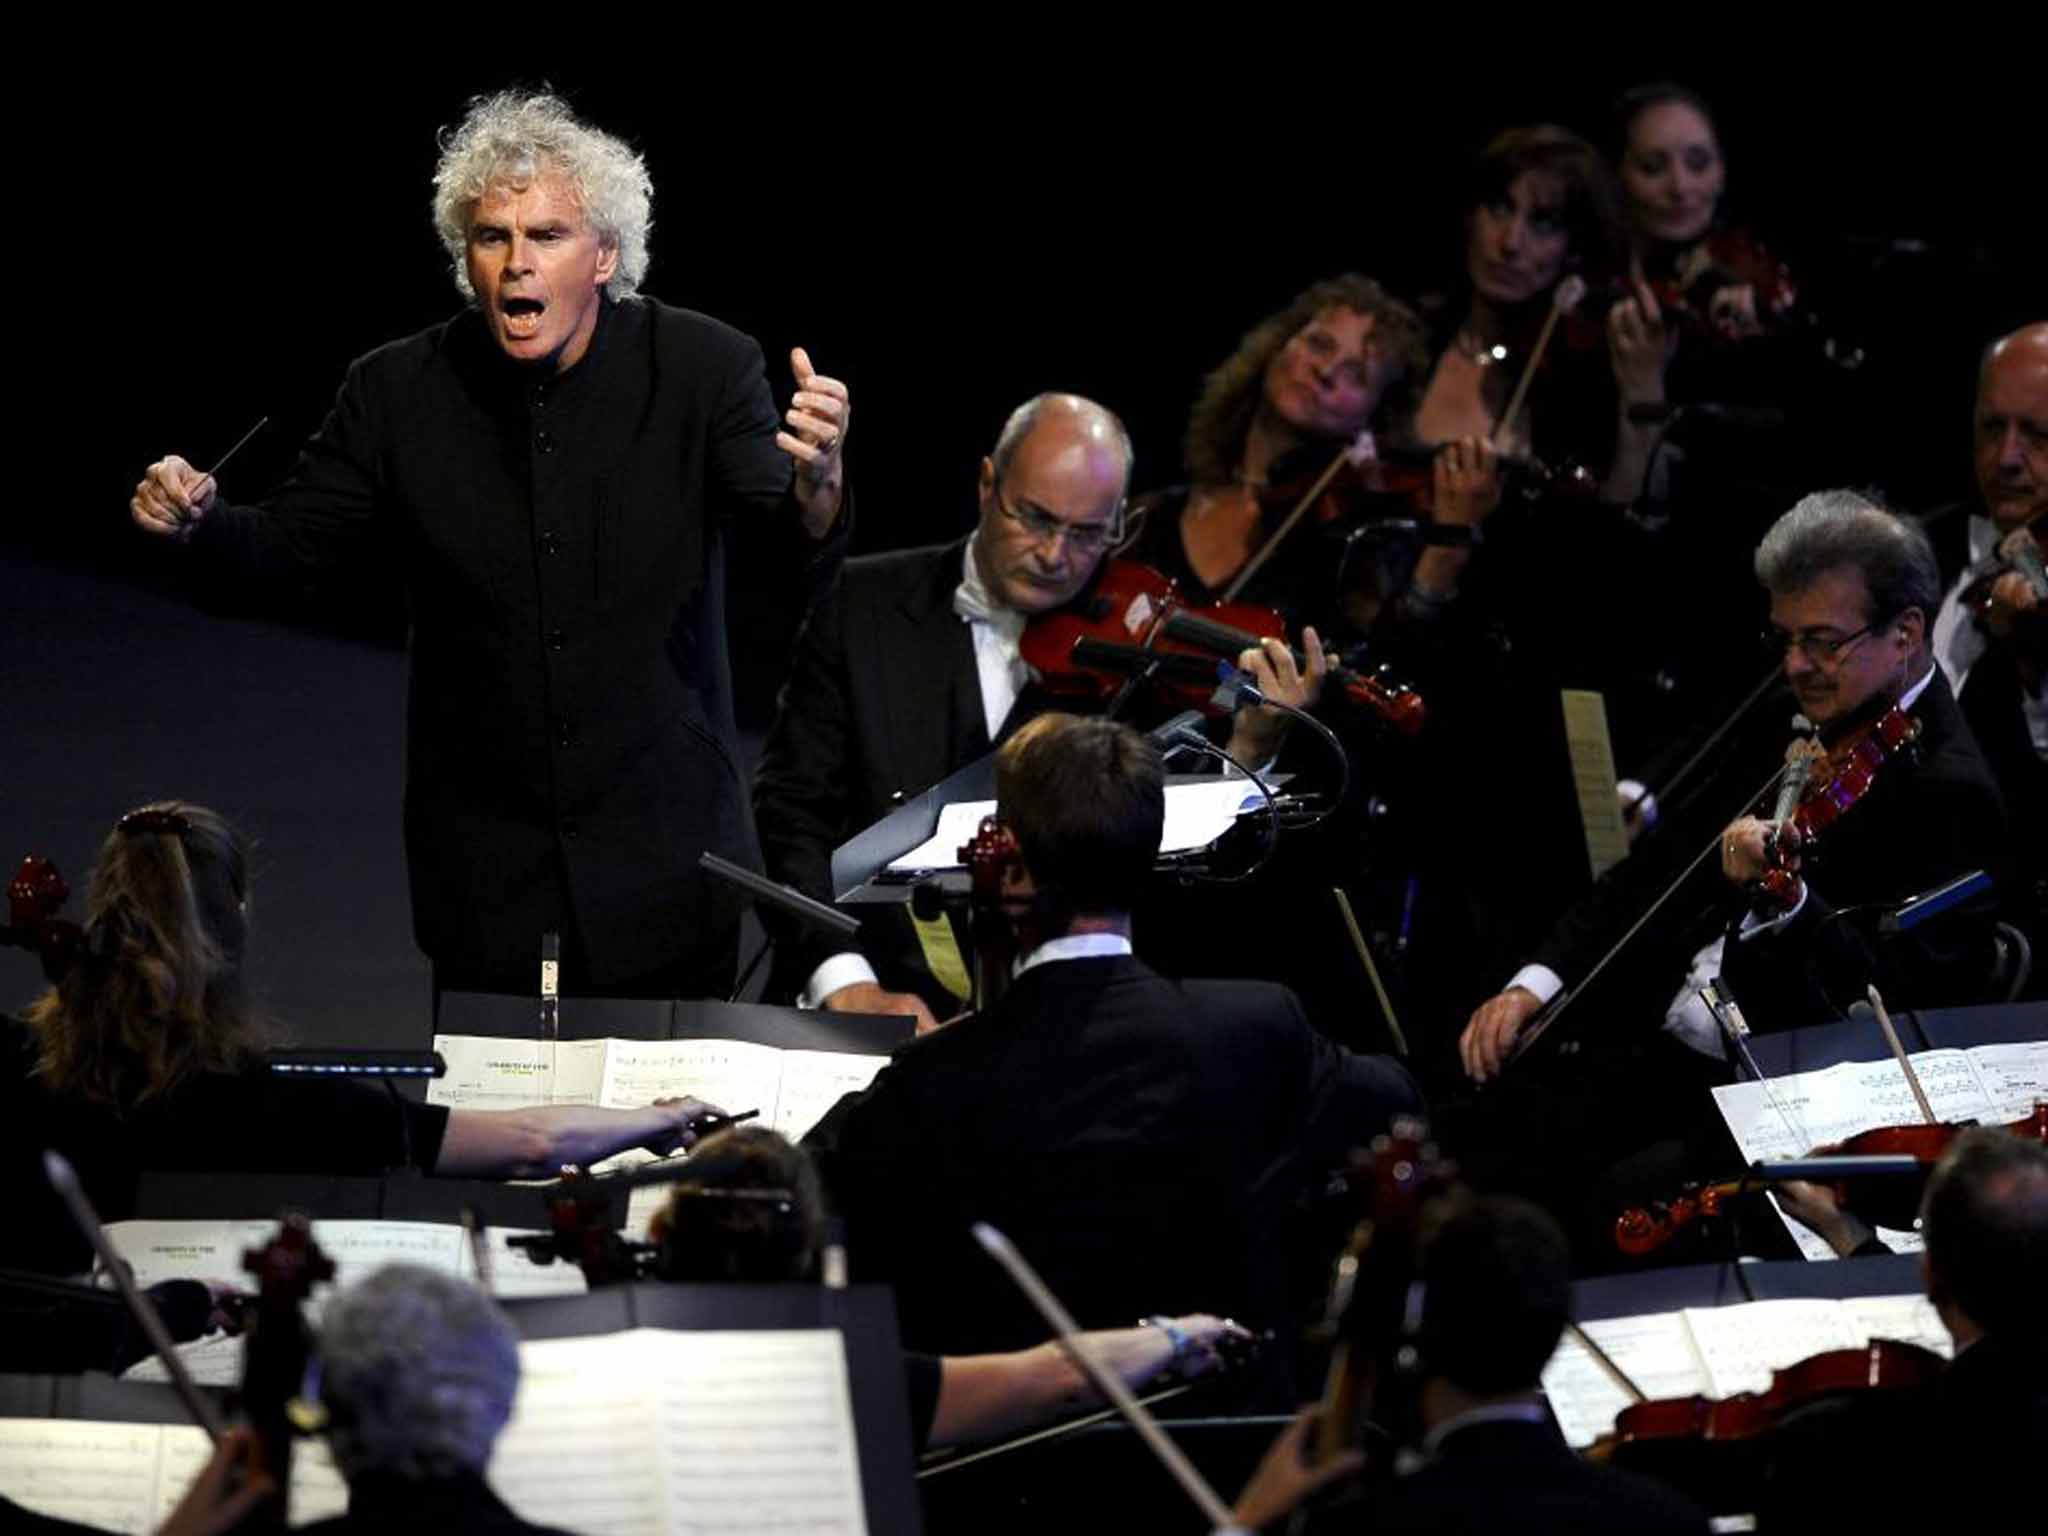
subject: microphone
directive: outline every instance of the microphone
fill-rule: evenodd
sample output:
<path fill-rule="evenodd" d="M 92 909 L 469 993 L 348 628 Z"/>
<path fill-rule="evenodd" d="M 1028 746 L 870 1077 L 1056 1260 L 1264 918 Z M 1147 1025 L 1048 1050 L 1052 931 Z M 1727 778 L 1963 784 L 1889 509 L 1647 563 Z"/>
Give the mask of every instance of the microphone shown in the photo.
<path fill-rule="evenodd" d="M 1203 717 L 1199 711 L 1191 709 L 1179 713 L 1147 733 L 1147 740 L 1164 754 L 1188 744 L 1187 737 L 1191 735 L 1201 736 L 1199 727 Z M 1201 737 L 1203 744 L 1207 746 L 1207 737 Z"/>
<path fill-rule="evenodd" d="M 1673 429 L 1688 420 L 1707 422 L 1739 431 L 1771 431 L 1783 428 L 1786 423 L 1786 413 L 1776 408 L 1747 406 L 1728 403 L 1699 401 L 1676 404 L 1665 402 L 1643 403 L 1629 406 L 1625 414 L 1631 423 L 1642 425 L 1663 425 Z"/>
<path fill-rule="evenodd" d="M 1994 884 L 1986 871 L 1979 869 L 1968 873 L 1932 890 L 1920 893 L 1884 913 L 1877 926 L 1877 933 L 1888 936 L 1909 932 L 1921 924 L 1968 902 L 1990 890 Z"/>

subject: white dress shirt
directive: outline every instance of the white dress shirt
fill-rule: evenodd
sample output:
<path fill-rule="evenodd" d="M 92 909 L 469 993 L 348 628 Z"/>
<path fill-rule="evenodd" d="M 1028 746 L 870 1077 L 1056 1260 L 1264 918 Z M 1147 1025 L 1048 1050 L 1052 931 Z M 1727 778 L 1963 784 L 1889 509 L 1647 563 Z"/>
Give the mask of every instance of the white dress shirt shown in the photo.
<path fill-rule="evenodd" d="M 988 738 L 995 741 L 1024 684 L 1027 671 L 1021 655 L 1021 638 L 1028 616 L 1001 604 L 981 580 L 973 539 L 965 547 L 962 580 L 953 597 L 953 610 L 969 628 Z M 876 983 L 879 979 L 868 960 L 857 951 L 847 950 L 829 957 L 815 969 L 798 998 L 798 1007 L 816 1008 L 835 992 L 851 985 Z"/>

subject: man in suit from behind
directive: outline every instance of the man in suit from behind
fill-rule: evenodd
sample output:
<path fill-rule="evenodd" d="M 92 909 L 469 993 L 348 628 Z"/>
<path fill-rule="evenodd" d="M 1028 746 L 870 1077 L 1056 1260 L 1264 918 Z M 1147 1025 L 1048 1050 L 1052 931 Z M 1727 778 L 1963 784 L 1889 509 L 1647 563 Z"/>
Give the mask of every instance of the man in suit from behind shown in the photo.
<path fill-rule="evenodd" d="M 1412 1470 L 1337 1493 L 1309 1524 L 1314 1531 L 1395 1532 L 1706 1532 L 1707 1515 L 1674 1491 L 1648 1478 L 1585 1461 L 1564 1443 L 1541 1396 L 1540 1377 L 1570 1317 L 1569 1252 L 1563 1232 L 1541 1208 L 1511 1197 L 1489 1195 L 1455 1213 L 1431 1236 L 1418 1262 L 1421 1305 L 1413 1338 L 1421 1462 Z M 1314 1415 L 1304 1414 L 1276 1442 L 1236 1505 L 1237 1523 L 1245 1529 L 1279 1528 L 1277 1522 L 1344 1463 L 1358 1464 L 1356 1453 L 1311 1465 L 1302 1456 Z"/>
<path fill-rule="evenodd" d="M 819 900 L 831 901 L 833 848 L 908 799 L 966 766 L 1047 706 L 1020 657 L 1021 636 L 1030 618 L 1065 606 L 1084 593 L 1108 547 L 1121 537 L 1133 452 L 1123 424 L 1105 407 L 1074 394 L 1037 395 L 1012 412 L 979 470 L 977 527 L 962 541 L 851 560 L 806 620 L 753 788 L 767 874 Z M 857 949 L 813 940 L 764 915 L 778 946 L 774 991 L 829 1009 L 912 1015 L 923 1029 L 954 1008 L 897 911 L 871 914 Z M 1309 643 L 1309 678 L 1283 645 L 1271 641 L 1239 658 L 1266 695 L 1297 706 L 1313 700 L 1321 650 Z M 1278 710 L 1240 710 L 1227 749 L 1243 763 L 1264 762 L 1275 753 L 1286 723 Z"/>
<path fill-rule="evenodd" d="M 1169 981 L 1132 957 L 1129 914 L 1158 849 L 1165 800 L 1159 753 L 1129 726 L 1048 713 L 1014 733 L 997 757 L 999 814 L 1018 838 L 1022 862 L 1006 876 L 1005 898 L 1025 917 L 1015 978 L 995 1006 L 906 1045 L 866 1093 L 842 1102 L 808 1141 L 846 1226 L 855 1276 L 895 1283 L 907 1346 L 944 1353 L 1017 1348 L 1043 1335 L 1037 1316 L 969 1236 L 969 1223 L 987 1220 L 1009 1235 L 1085 1327 L 1120 1322 L 1147 1310 L 1217 1313 L 1260 1327 L 1287 1322 L 1289 1214 L 1312 1178 L 1420 1103 L 1411 1078 L 1391 1060 L 1348 1054 L 1315 1033 L 1289 990 L 1264 981 Z"/>
<path fill-rule="evenodd" d="M 1871 1477 L 1868 1469 L 1969 1467 L 1971 1497 L 1987 1508 L 2024 1507 L 2039 1494 L 2041 1449 L 2048 1444 L 2048 1148 L 1990 1125 L 1960 1134 L 1937 1165 L 1922 1199 L 1923 1273 L 1928 1298 L 1953 1342 L 1953 1360 L 1934 1380 L 1919 1387 L 1851 1395 L 1793 1416 L 1772 1444 L 1765 1529 L 1910 1529 L 1953 1517 L 1953 1484 L 1941 1476 Z M 1828 1220 L 1815 1224 L 1843 1254 L 1869 1250 L 1857 1241 L 1868 1228 L 1824 1195 L 1811 1209 Z"/>

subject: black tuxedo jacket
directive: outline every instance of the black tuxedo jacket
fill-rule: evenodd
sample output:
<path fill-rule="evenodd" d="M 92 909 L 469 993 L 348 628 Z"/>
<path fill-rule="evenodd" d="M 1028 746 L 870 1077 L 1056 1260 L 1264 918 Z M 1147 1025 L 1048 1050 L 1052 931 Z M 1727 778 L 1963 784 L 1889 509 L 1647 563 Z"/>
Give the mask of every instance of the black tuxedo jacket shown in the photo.
<path fill-rule="evenodd" d="M 843 1100 L 807 1141 L 846 1225 L 855 1276 L 895 1283 L 907 1347 L 945 1354 L 1021 1348 L 1045 1337 L 1042 1320 L 968 1234 L 969 1223 L 987 1220 L 1006 1233 L 1085 1327 L 1127 1325 L 1144 1314 L 1208 1311 L 1257 1325 L 1282 1325 L 1287 1310 L 1284 1250 L 1290 1212 L 1310 1177 L 1420 1104 L 1412 1079 L 1390 1059 L 1348 1054 L 1314 1032 L 1290 991 L 1265 982 L 1169 981 L 1129 956 L 1056 961 L 1026 971 L 991 1011 L 906 1045 L 866 1093 Z"/>
<path fill-rule="evenodd" d="M 1357 1531 L 1485 1536 L 1495 1533 L 1644 1533 L 1705 1533 L 1709 1528 L 1708 1514 L 1670 1488 L 1639 1475 L 1594 1464 L 1568 1448 L 1550 1425 L 1510 1422 L 1475 1423 L 1447 1435 L 1431 1462 L 1364 1501 L 1369 1514 L 1355 1503 L 1328 1511 L 1310 1523 L 1314 1532 Z"/>
<path fill-rule="evenodd" d="M 831 857 L 834 848 L 896 806 L 991 750 L 969 628 L 952 609 L 953 594 L 962 579 L 965 541 L 849 560 L 805 620 L 754 783 L 753 800 L 767 873 L 819 900 L 832 902 Z M 914 990 L 924 976 L 902 915 L 892 909 L 870 916 L 860 943 L 887 987 Z M 840 942 L 817 939 L 763 912 L 777 947 L 776 991 L 795 992 Z"/>
<path fill-rule="evenodd" d="M 1866 938 L 1871 920 L 1837 915 L 1852 907 L 1896 903 L 1981 867 L 2004 879 L 2011 851 L 2000 794 L 1938 668 L 1911 711 L 1923 728 L 1917 747 L 1880 768 L 1871 791 L 1826 832 L 1803 868 L 1809 898 L 1797 918 L 1778 931 L 1727 941 L 1722 973 L 1754 1027 L 1791 1027 L 1825 1021 L 1875 981 L 1892 1004 L 1907 1006 L 1978 1002 L 1992 966 L 1985 923 L 1957 916 L 1874 947 Z M 1721 874 L 1718 856 L 1708 855 L 1639 940 L 1629 968 L 1602 984 L 1599 1010 L 1662 1014 L 1694 950 L 1744 908 Z M 1586 900 L 1567 913 L 1533 957 L 1574 986 L 1699 847 L 1661 839 L 1661 858 L 1632 856 L 1607 873 Z M 1729 767 L 1730 798 L 1720 824 L 1732 819 L 1771 763 L 1760 754 L 1739 776 Z M 1698 820 L 1688 831 L 1710 838 L 1716 828 Z"/>
<path fill-rule="evenodd" d="M 1956 702 L 2006 800 L 2017 858 L 2015 877 L 2005 905 L 2006 912 L 2034 934 L 2037 977 L 2045 970 L 2039 949 L 2048 939 L 2048 761 L 2035 749 L 2021 704 L 2024 686 L 2017 657 L 2010 643 L 1993 643 L 1971 668 Z M 1962 579 L 1968 560 L 1968 524 L 1979 508 L 1959 502 L 1921 520 L 1939 560 L 1946 596 Z"/>
<path fill-rule="evenodd" d="M 733 532 L 769 536 L 790 570 L 843 547 L 805 539 L 789 498 L 790 464 L 774 443 L 778 419 L 757 343 L 711 317 L 638 299 L 604 304 L 589 351 L 565 374 L 540 375 L 505 360 L 475 310 L 359 358 L 288 480 L 260 507 L 217 505 L 195 530 L 193 549 L 245 586 L 290 594 L 382 533 L 393 548 L 407 588 L 412 628 L 405 818 L 415 929 L 421 947 L 447 972 L 532 983 L 539 941 L 565 900 L 593 982 L 627 979 L 733 946 L 738 902 L 696 868 L 705 849 L 751 864 L 755 849 L 736 740 L 725 629 L 724 539 Z"/>

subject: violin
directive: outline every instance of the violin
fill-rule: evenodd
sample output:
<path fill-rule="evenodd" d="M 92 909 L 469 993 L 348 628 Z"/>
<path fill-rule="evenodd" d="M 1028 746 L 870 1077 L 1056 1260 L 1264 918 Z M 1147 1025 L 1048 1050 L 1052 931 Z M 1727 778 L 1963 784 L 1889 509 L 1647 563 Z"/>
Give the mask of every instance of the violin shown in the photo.
<path fill-rule="evenodd" d="M 1591 1459 L 1623 1463 L 1648 1459 L 1662 1449 L 1682 1444 L 1750 1440 L 1768 1433 L 1790 1415 L 1831 1397 L 1859 1391 L 1912 1389 L 1933 1382 L 1947 1366 L 1942 1356 L 1919 1346 L 1888 1340 L 1873 1340 L 1858 1349 L 1825 1352 L 1774 1373 L 1768 1389 L 1715 1400 L 1700 1396 L 1635 1402 L 1620 1411 L 1613 1432 L 1601 1438 L 1584 1453 Z"/>
<path fill-rule="evenodd" d="M 1803 883 L 1789 864 L 1808 850 L 1871 790 L 1881 768 L 1920 738 L 1921 722 L 1896 704 L 1864 728 L 1847 736 L 1828 751 L 1813 755 L 1796 803 L 1788 813 L 1780 812 L 1770 846 L 1774 866 L 1765 871 L 1759 883 L 1759 904 L 1779 912 L 1792 910 L 1803 894 Z"/>
<path fill-rule="evenodd" d="M 1403 1116 L 1366 1151 L 1354 1151 L 1347 1185 L 1362 1213 L 1334 1266 L 1320 1333 L 1332 1346 L 1317 1422 L 1318 1462 L 1362 1444 L 1371 1426 L 1398 1445 L 1411 1443 L 1420 1433 L 1418 1359 L 1403 1332 L 1424 1233 L 1450 1214 L 1468 1196 L 1453 1164 L 1440 1157 L 1423 1121 Z"/>
<path fill-rule="evenodd" d="M 1863 348 L 1833 334 L 1821 315 L 1801 301 L 1800 286 L 1791 268 L 1753 233 L 1735 226 L 1715 230 L 1639 277 L 1656 302 L 1665 324 L 1684 336 L 1715 347 L 1738 346 L 1758 335 L 1817 338 L 1823 358 L 1845 371 L 1855 370 L 1867 359 Z M 1605 350 L 1605 317 L 1614 306 L 1638 296 L 1634 282 L 1611 279 L 1594 285 L 1567 332 L 1567 345 L 1578 351 Z M 1717 302 L 1720 295 L 1746 286 L 1752 293 L 1757 333 L 1737 330 Z"/>
<path fill-rule="evenodd" d="M 971 885 L 969 933 L 974 953 L 975 1006 L 978 1011 L 991 1007 L 1007 987 L 1015 962 L 1057 931 L 1054 924 L 1039 920 L 1046 915 L 1041 905 L 1018 899 L 1010 875 L 1023 870 L 1023 855 L 1014 831 L 994 814 L 984 818 L 974 837 L 957 851 L 957 856 L 969 872 Z"/>
<path fill-rule="evenodd" d="M 1752 1178 L 1687 1186 L 1671 1199 L 1624 1210 L 1614 1223 L 1613 1236 L 1617 1250 L 1632 1257 L 1653 1253 L 1693 1222 L 1719 1217 L 1728 1201 L 1739 1194 L 1766 1187 Z M 1869 1129 L 1839 1144 L 1813 1148 L 1811 1156 L 1907 1156 L 1929 1169 L 1942 1158 L 1959 1135 L 1975 1126 L 1965 1123 L 1915 1123 Z M 2002 1125 L 2002 1129 L 2021 1138 L 2048 1144 L 2048 1101 L 2037 1103 L 2029 1117 Z M 1850 1208 L 1847 1185 L 1837 1184 L 1834 1191 L 1838 1204 Z M 1910 1214 L 1900 1219 L 1881 1219 L 1881 1225 L 1909 1225 Z"/>
<path fill-rule="evenodd" d="M 259 1295 L 246 1326 L 241 1403 L 255 1433 L 259 1463 L 280 1492 L 253 1515 L 250 1529 L 283 1531 L 286 1526 L 286 1492 L 289 1488 L 292 1441 L 297 1433 L 312 1433 L 324 1427 L 324 1415 L 302 1396 L 316 1343 L 301 1310 L 314 1285 L 333 1280 L 336 1266 L 313 1238 L 310 1221 L 301 1213 L 287 1212 L 277 1232 L 263 1247 L 245 1252 L 241 1267 L 256 1278 Z"/>
<path fill-rule="evenodd" d="M 1217 658 L 1231 659 L 1266 638 L 1285 639 L 1287 623 L 1276 610 L 1245 602 L 1223 602 L 1199 608 L 1184 602 L 1173 579 L 1140 562 L 1116 558 L 1104 560 L 1084 598 L 1066 608 L 1034 617 L 1023 633 L 1020 650 L 1036 681 L 1054 700 L 1107 704 L 1141 674 L 1190 707 L 1213 714 L 1225 708 L 1217 700 Z M 1427 716 L 1422 696 L 1381 667 L 1368 674 L 1342 663 L 1332 665 L 1327 680 L 1398 733 L 1411 736 L 1420 730 Z"/>
<path fill-rule="evenodd" d="M 2048 519 L 2036 519 L 2033 523 L 2014 530 L 2004 536 L 1993 550 L 1967 572 L 1961 602 L 1982 620 L 1991 605 L 1991 590 L 2000 577 L 2012 571 L 2023 575 L 2037 602 L 2048 603 L 2048 565 L 2044 565 L 2044 549 L 2048 549 Z"/>

